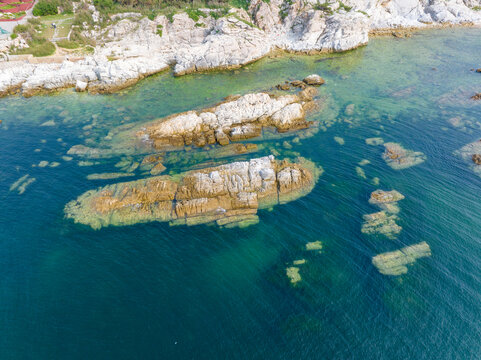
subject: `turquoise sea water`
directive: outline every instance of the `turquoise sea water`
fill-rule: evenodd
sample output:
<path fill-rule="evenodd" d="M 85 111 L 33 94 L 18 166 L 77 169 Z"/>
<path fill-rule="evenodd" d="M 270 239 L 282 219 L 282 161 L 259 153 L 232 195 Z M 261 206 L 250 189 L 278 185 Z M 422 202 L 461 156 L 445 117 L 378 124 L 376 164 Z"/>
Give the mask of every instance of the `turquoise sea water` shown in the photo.
<path fill-rule="evenodd" d="M 169 72 L 146 80 L 118 95 L 98 96 L 70 92 L 27 99 L 16 97 L 0 99 L 0 258 L 0 359 L 219 359 L 481 359 L 481 181 L 453 151 L 481 137 L 481 104 L 468 99 L 481 88 L 481 75 L 469 70 L 481 66 L 481 29 L 452 29 L 421 32 L 409 39 L 373 38 L 368 46 L 345 54 L 307 57 L 293 56 L 264 60 L 234 72 L 221 72 L 173 78 Z M 181 111 L 213 105 L 227 95 L 267 89 L 287 79 L 300 79 L 311 73 L 319 73 L 327 80 L 320 92 L 328 108 L 312 117 L 320 123 L 320 132 L 297 143 L 290 137 L 265 141 L 259 156 L 275 150 L 286 156 L 298 153 L 322 166 L 325 171 L 312 193 L 296 201 L 259 212 L 260 223 L 244 229 L 220 229 L 215 226 L 172 227 L 163 222 L 123 227 L 110 227 L 95 231 L 64 218 L 64 205 L 89 189 L 117 181 L 87 181 L 87 174 L 114 171 L 118 158 L 102 160 L 95 166 L 78 166 L 80 158 L 62 159 L 70 147 L 77 144 L 97 145 L 112 127 L 125 123 L 137 123 Z M 361 234 L 362 215 L 378 210 L 367 202 L 371 192 L 378 188 L 399 190 L 407 198 L 399 203 L 401 234 L 395 239 Z M 424 241 L 430 245 L 433 256 L 417 260 L 404 276 L 392 277 L 381 275 L 370 261 L 374 255 Z M 383 146 L 367 146 L 364 139 L 378 136 L 426 154 L 427 162 L 401 171 L 390 169 L 382 159 Z M 181 160 L 165 165 L 172 174 L 196 165 L 196 149 L 180 153 Z M 286 267 L 299 258 L 308 260 L 300 268 L 301 282 L 293 287 L 286 276 Z M 36 179 L 21 195 L 9 189 L 12 183 L 26 174 Z M 320 240 L 323 244 L 322 254 L 305 251 L 305 243 Z M 360 178 L 354 169 L 363 158 L 371 162 L 363 166 L 367 179 Z M 59 167 L 31 167 L 41 161 L 60 162 Z M 378 187 L 370 184 L 373 177 L 381 179 Z M 342 137 L 346 143 L 340 146 L 333 137 Z M 354 103 L 353 115 L 344 109 Z M 53 119 L 55 126 L 39 126 Z"/>

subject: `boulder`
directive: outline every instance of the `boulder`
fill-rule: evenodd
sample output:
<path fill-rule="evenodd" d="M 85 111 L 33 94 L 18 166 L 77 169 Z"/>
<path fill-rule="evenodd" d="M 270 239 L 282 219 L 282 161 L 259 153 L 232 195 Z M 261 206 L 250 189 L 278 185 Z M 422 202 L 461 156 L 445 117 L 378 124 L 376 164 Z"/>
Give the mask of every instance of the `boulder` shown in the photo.
<path fill-rule="evenodd" d="M 324 84 L 325 82 L 325 80 L 320 76 L 316 74 L 312 74 L 303 79 L 303 82 L 307 84 L 308 85 L 319 86 Z"/>

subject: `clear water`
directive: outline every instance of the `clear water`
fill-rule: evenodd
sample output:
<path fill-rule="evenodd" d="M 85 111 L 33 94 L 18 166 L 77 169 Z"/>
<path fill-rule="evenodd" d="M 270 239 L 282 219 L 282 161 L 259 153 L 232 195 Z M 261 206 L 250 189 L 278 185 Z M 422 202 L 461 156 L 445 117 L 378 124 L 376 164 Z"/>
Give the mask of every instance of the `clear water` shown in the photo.
<path fill-rule="evenodd" d="M 479 200 L 481 180 L 452 152 L 481 136 L 480 105 L 467 99 L 481 87 L 481 76 L 469 70 L 480 65 L 481 29 L 451 29 L 418 33 L 411 39 L 374 38 L 367 47 L 339 55 L 266 59 L 241 70 L 174 78 L 168 73 L 151 78 L 120 94 L 99 97 L 69 92 L 27 99 L 16 97 L 0 99 L 0 203 L 0 359 L 196 359 L 231 358 L 296 359 L 442 359 L 472 359 L 481 357 L 481 204 Z M 292 144 L 293 150 L 323 166 L 325 172 L 313 191 L 301 200 L 260 212 L 260 223 L 245 229 L 220 229 L 214 226 L 170 227 L 165 222 L 95 230 L 64 219 L 63 206 L 86 190 L 116 181 L 86 181 L 88 173 L 114 171 L 117 158 L 89 167 L 78 167 L 78 158 L 66 162 L 62 158 L 73 144 L 95 144 L 116 124 L 138 122 L 216 103 L 227 95 L 268 88 L 286 79 L 299 79 L 310 73 L 320 73 L 328 81 L 321 91 L 328 100 L 328 110 L 314 116 L 323 128 L 314 136 Z M 367 203 L 371 192 L 377 188 L 398 190 L 407 197 L 400 204 L 401 234 L 395 240 L 361 234 L 362 215 L 378 210 Z M 433 256 L 419 260 L 401 277 L 382 276 L 370 262 L 373 255 L 423 241 L 429 242 Z M 427 162 L 399 172 L 388 167 L 381 158 L 383 148 L 365 145 L 365 138 L 376 136 L 403 144 L 407 148 L 426 153 Z M 284 272 L 294 259 L 308 260 L 301 268 L 302 283 L 292 287 Z M 37 178 L 22 195 L 8 189 L 12 183 L 25 174 Z M 325 244 L 321 254 L 304 251 L 305 243 L 320 240 Z M 357 177 L 355 168 L 361 159 L 371 160 L 364 168 L 368 180 Z M 196 164 L 191 160 L 168 165 L 168 171 L 175 172 Z M 57 168 L 31 166 L 43 160 L 61 162 Z M 354 116 L 345 115 L 345 106 L 355 104 Z M 462 125 L 454 126 L 448 120 L 459 116 Z M 282 149 L 282 140 L 272 140 L 270 145 Z M 344 137 L 345 145 L 338 145 L 333 136 Z M 381 179 L 378 187 L 369 183 L 374 176 Z M 52 119 L 56 126 L 39 126 Z"/>

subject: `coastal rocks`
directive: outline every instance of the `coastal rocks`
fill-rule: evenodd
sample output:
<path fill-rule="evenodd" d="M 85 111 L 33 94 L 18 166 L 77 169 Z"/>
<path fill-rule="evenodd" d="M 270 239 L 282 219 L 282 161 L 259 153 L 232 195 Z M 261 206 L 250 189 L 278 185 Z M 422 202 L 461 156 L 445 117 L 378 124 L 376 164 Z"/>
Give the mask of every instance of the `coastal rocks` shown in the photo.
<path fill-rule="evenodd" d="M 155 221 L 169 221 L 173 224 L 191 225 L 214 222 L 220 226 L 257 220 L 257 210 L 281 203 L 292 201 L 310 192 L 321 173 L 311 162 L 301 158 L 295 163 L 275 160 L 272 156 L 241 162 L 236 162 L 212 168 L 191 171 L 174 177 L 164 176 L 111 185 L 97 190 L 88 191 L 75 200 L 66 205 L 65 212 L 67 217 L 96 229 L 111 225 L 128 225 L 136 223 Z"/>
<path fill-rule="evenodd" d="M 401 144 L 391 142 L 387 143 L 384 143 L 385 151 L 383 154 L 383 158 L 390 167 L 397 170 L 405 169 L 422 163 L 426 160 L 426 156 L 422 152 L 418 152 L 410 150 L 403 148 Z"/>
<path fill-rule="evenodd" d="M 309 251 L 316 251 L 320 253 L 322 253 L 322 250 L 323 246 L 322 242 L 318 240 L 319 241 L 310 242 L 306 244 L 306 250 Z"/>
<path fill-rule="evenodd" d="M 303 79 L 303 83 L 304 82 L 308 85 L 316 86 L 320 86 L 324 84 L 325 82 L 325 80 L 320 76 L 316 74 L 312 74 Z"/>
<path fill-rule="evenodd" d="M 481 93 L 477 93 L 472 96 L 471 97 L 472 100 L 481 100 Z"/>
<path fill-rule="evenodd" d="M 211 108 L 201 111 L 190 111 L 154 121 L 135 133 L 134 137 L 139 141 L 151 145 L 155 150 L 171 146 L 178 147 L 194 144 L 200 147 L 210 144 L 218 143 L 225 146 L 231 141 L 243 140 L 259 136 L 263 127 L 273 127 L 281 132 L 309 127 L 309 123 L 305 119 L 304 103 L 297 95 L 286 95 L 277 97 L 264 93 L 254 93 L 238 97 L 234 97 L 227 101 Z"/>
<path fill-rule="evenodd" d="M 405 247 L 395 251 L 380 254 L 373 257 L 372 262 L 374 266 L 378 269 L 381 274 L 394 276 L 406 274 L 408 270 L 407 266 L 415 263 L 417 259 L 431 256 L 431 250 L 429 246 L 425 241 L 417 244 Z"/>

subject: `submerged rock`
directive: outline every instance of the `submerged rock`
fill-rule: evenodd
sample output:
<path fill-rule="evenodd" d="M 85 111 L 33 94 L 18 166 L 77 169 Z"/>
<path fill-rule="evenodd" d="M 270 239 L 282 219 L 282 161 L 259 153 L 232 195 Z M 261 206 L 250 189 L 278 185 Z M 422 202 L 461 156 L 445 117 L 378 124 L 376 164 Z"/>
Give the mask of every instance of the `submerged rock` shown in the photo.
<path fill-rule="evenodd" d="M 323 246 L 321 241 L 316 241 L 314 242 L 310 242 L 306 244 L 306 250 L 309 251 L 317 251 L 321 252 Z"/>
<path fill-rule="evenodd" d="M 380 254 L 373 257 L 372 262 L 374 266 L 376 266 L 381 274 L 394 276 L 407 273 L 408 269 L 406 265 L 412 264 L 419 258 L 431 256 L 431 250 L 429 246 L 425 241 L 417 244 L 405 247 L 395 251 Z"/>
<path fill-rule="evenodd" d="M 93 174 L 89 174 L 87 177 L 88 180 L 104 180 L 115 179 L 123 177 L 127 177 L 134 176 L 134 174 L 132 173 L 95 173 Z"/>
<path fill-rule="evenodd" d="M 362 167 L 359 167 L 359 166 L 355 168 L 357 176 L 363 179 L 367 179 L 367 177 L 365 173 L 364 169 L 360 168 Z"/>
<path fill-rule="evenodd" d="M 335 136 L 334 139 L 339 145 L 343 145 L 345 144 L 345 140 L 341 137 Z"/>
<path fill-rule="evenodd" d="M 387 143 L 384 143 L 385 151 L 383 154 L 383 158 L 390 167 L 397 170 L 405 169 L 419 164 L 425 161 L 426 157 L 423 153 L 405 149 L 398 143 L 391 142 Z"/>
<path fill-rule="evenodd" d="M 11 191 L 17 191 L 19 195 L 23 194 L 29 185 L 36 181 L 36 178 L 31 177 L 28 173 L 20 178 L 11 185 L 9 189 Z"/>
<path fill-rule="evenodd" d="M 379 189 L 371 193 L 369 201 L 370 204 L 378 206 L 383 211 L 371 214 L 363 215 L 364 222 L 362 226 L 361 232 L 368 234 L 381 234 L 386 236 L 389 238 L 393 238 L 403 230 L 396 222 L 399 219 L 397 215 L 400 210 L 397 202 L 404 199 L 404 195 L 395 190 L 385 191 Z"/>
<path fill-rule="evenodd" d="M 286 274 L 292 284 L 295 284 L 301 281 L 302 279 L 299 273 L 300 268 L 296 267 L 293 266 L 291 267 L 286 268 Z"/>
<path fill-rule="evenodd" d="M 365 139 L 366 144 L 369 145 L 375 146 L 384 144 L 384 140 L 382 138 L 378 137 L 373 137 L 375 138 L 369 138 Z"/>
<path fill-rule="evenodd" d="M 461 157 L 477 175 L 481 176 L 481 139 L 476 141 L 475 141 L 466 145 L 460 149 L 455 152 L 455 154 Z"/>
<path fill-rule="evenodd" d="M 386 236 L 389 238 L 393 238 L 400 233 L 402 229 L 395 221 L 399 219 L 397 215 L 393 214 L 389 214 L 384 210 L 379 212 L 371 214 L 367 214 L 363 216 L 364 222 L 361 229 L 361 232 L 367 234 L 381 234 Z"/>
<path fill-rule="evenodd" d="M 236 162 L 211 168 L 191 171 L 174 177 L 166 176 L 153 177 L 136 181 L 109 185 L 101 189 L 88 191 L 75 200 L 66 205 L 65 212 L 67 217 L 72 218 L 76 222 L 88 225 L 95 229 L 111 225 L 127 225 L 144 222 L 157 221 L 169 221 L 173 224 L 182 224 L 191 225 L 214 222 L 222 226 L 232 223 L 246 221 L 252 223 L 258 209 L 267 208 L 275 204 L 290 202 L 303 196 L 311 191 L 321 172 L 313 163 L 301 158 L 295 163 L 275 160 L 272 156 L 241 162 Z"/>

